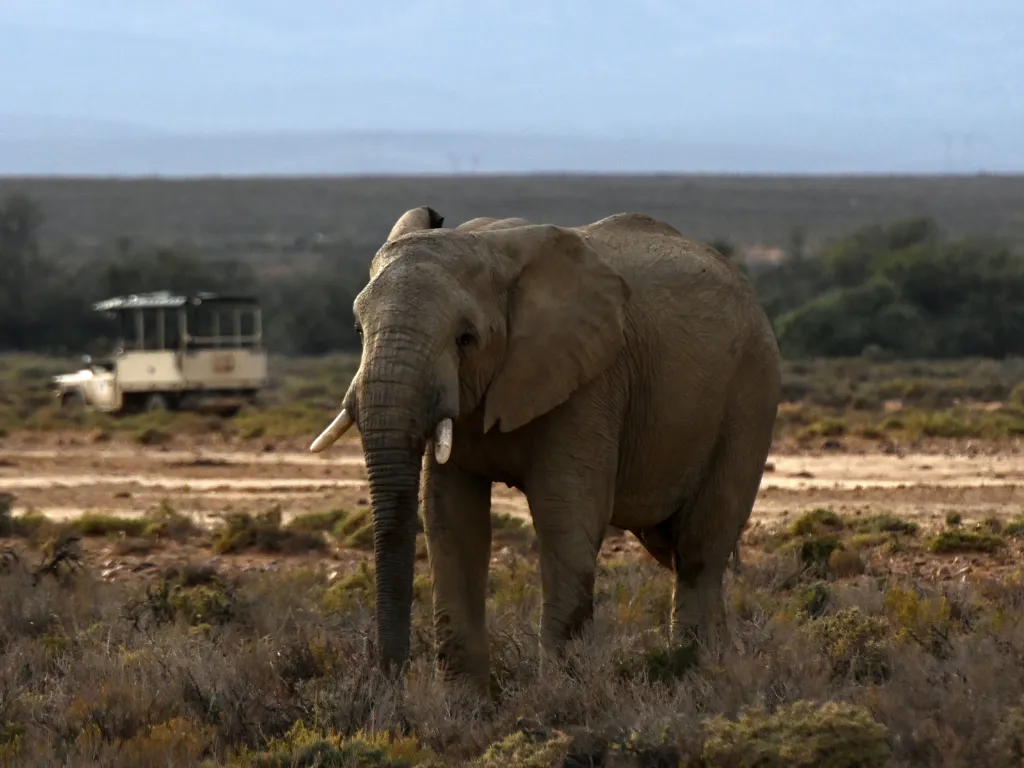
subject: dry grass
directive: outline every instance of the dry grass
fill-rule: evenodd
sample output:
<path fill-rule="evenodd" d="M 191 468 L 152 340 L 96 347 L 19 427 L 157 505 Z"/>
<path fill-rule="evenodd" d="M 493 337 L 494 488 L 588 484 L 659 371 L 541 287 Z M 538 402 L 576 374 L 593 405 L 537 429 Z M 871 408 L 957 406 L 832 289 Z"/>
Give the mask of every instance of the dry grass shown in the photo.
<path fill-rule="evenodd" d="M 916 580 L 888 568 L 893 551 L 942 560 L 927 549 L 934 538 L 887 514 L 845 518 L 817 508 L 780 531 L 749 531 L 741 573 L 728 580 L 727 597 L 735 645 L 717 663 L 692 646 L 672 647 L 665 640 L 671 601 L 671 575 L 641 555 L 614 555 L 603 560 L 597 584 L 595 625 L 573 643 L 560 669 L 538 676 L 539 581 L 530 528 L 496 517 L 494 529 L 513 553 L 492 565 L 488 603 L 493 697 L 486 703 L 440 683 L 433 667 L 429 575 L 422 560 L 416 578 L 412 662 L 402 691 L 378 675 L 374 668 L 372 566 L 286 565 L 270 574 L 232 569 L 229 555 L 217 566 L 197 563 L 122 582 L 104 580 L 90 567 L 33 573 L 28 557 L 0 559 L 0 765 L 174 765 L 239 766 L 389 765 L 828 766 L 832 767 L 1019 765 L 1024 681 L 1019 672 L 1024 646 L 1024 579 L 1019 571 L 965 583 Z M 274 536 L 309 536 L 342 545 L 337 526 L 361 515 L 331 511 L 290 522 L 261 521 Z M 997 558 L 1019 550 L 1019 542 L 1003 530 L 1000 551 L 977 556 Z M 856 540 L 867 535 L 891 538 L 863 549 Z"/>

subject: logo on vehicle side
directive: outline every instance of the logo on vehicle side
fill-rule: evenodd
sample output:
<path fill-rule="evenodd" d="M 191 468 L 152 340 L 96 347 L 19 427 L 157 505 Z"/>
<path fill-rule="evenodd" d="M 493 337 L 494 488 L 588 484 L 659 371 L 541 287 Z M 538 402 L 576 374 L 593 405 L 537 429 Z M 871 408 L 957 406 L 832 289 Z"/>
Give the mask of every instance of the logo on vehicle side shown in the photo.
<path fill-rule="evenodd" d="M 235 368 L 235 361 L 233 356 L 229 355 L 219 355 L 214 358 L 212 365 L 214 373 L 231 373 Z"/>

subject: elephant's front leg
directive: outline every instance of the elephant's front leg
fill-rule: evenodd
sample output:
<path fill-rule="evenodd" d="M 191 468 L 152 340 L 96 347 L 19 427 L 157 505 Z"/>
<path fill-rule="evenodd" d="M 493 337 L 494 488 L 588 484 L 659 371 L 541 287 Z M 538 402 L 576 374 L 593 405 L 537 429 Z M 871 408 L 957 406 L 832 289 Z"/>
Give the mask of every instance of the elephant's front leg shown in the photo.
<path fill-rule="evenodd" d="M 433 606 L 438 662 L 446 679 L 463 679 L 483 693 L 487 692 L 489 679 L 485 605 L 491 538 L 490 504 L 491 482 L 449 464 L 438 465 L 429 451 L 424 461 L 422 505 L 433 586 Z"/>
<path fill-rule="evenodd" d="M 615 477 L 614 453 L 602 461 L 601 453 L 549 456 L 545 462 L 542 476 L 535 479 L 527 495 L 538 538 L 542 587 L 541 640 L 542 659 L 560 655 L 568 641 L 586 627 L 593 618 L 595 576 L 599 551 L 612 514 Z"/>

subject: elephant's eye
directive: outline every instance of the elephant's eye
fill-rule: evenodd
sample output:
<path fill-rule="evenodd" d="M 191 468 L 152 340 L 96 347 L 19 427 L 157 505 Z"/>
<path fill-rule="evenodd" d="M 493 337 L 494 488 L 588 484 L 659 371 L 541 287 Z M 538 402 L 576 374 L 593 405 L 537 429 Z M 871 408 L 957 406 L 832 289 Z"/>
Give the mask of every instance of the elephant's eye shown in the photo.
<path fill-rule="evenodd" d="M 459 348 L 464 348 L 468 346 L 474 342 L 475 337 L 472 333 L 468 332 L 464 332 L 458 336 L 456 341 Z"/>
<path fill-rule="evenodd" d="M 354 327 L 356 332 L 360 339 L 364 338 L 363 337 L 363 330 L 361 326 L 357 323 Z"/>

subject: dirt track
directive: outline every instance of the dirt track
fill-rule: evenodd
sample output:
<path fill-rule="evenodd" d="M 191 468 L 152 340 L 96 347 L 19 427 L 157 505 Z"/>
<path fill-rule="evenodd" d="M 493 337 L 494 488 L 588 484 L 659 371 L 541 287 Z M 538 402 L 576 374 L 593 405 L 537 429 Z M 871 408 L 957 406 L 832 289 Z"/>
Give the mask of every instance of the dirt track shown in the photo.
<path fill-rule="evenodd" d="M 365 505 L 369 502 L 359 441 L 347 441 L 321 456 L 294 450 L 274 452 L 210 450 L 176 450 L 106 445 L 71 445 L 48 447 L 16 444 L 9 440 L 0 446 L 0 491 L 16 495 L 15 511 L 33 508 L 55 517 L 73 516 L 87 510 L 138 515 L 166 498 L 178 509 L 205 518 L 226 511 L 261 511 L 278 502 L 287 516 L 306 511 Z M 938 518 L 955 509 L 968 518 L 992 515 L 1010 517 L 1024 511 L 1024 455 L 858 454 L 837 452 L 820 455 L 772 455 L 755 511 L 755 519 L 765 519 L 823 504 L 841 511 L 885 511 L 926 520 Z M 494 510 L 524 515 L 528 512 L 522 494 L 495 484 L 493 498 Z"/>

